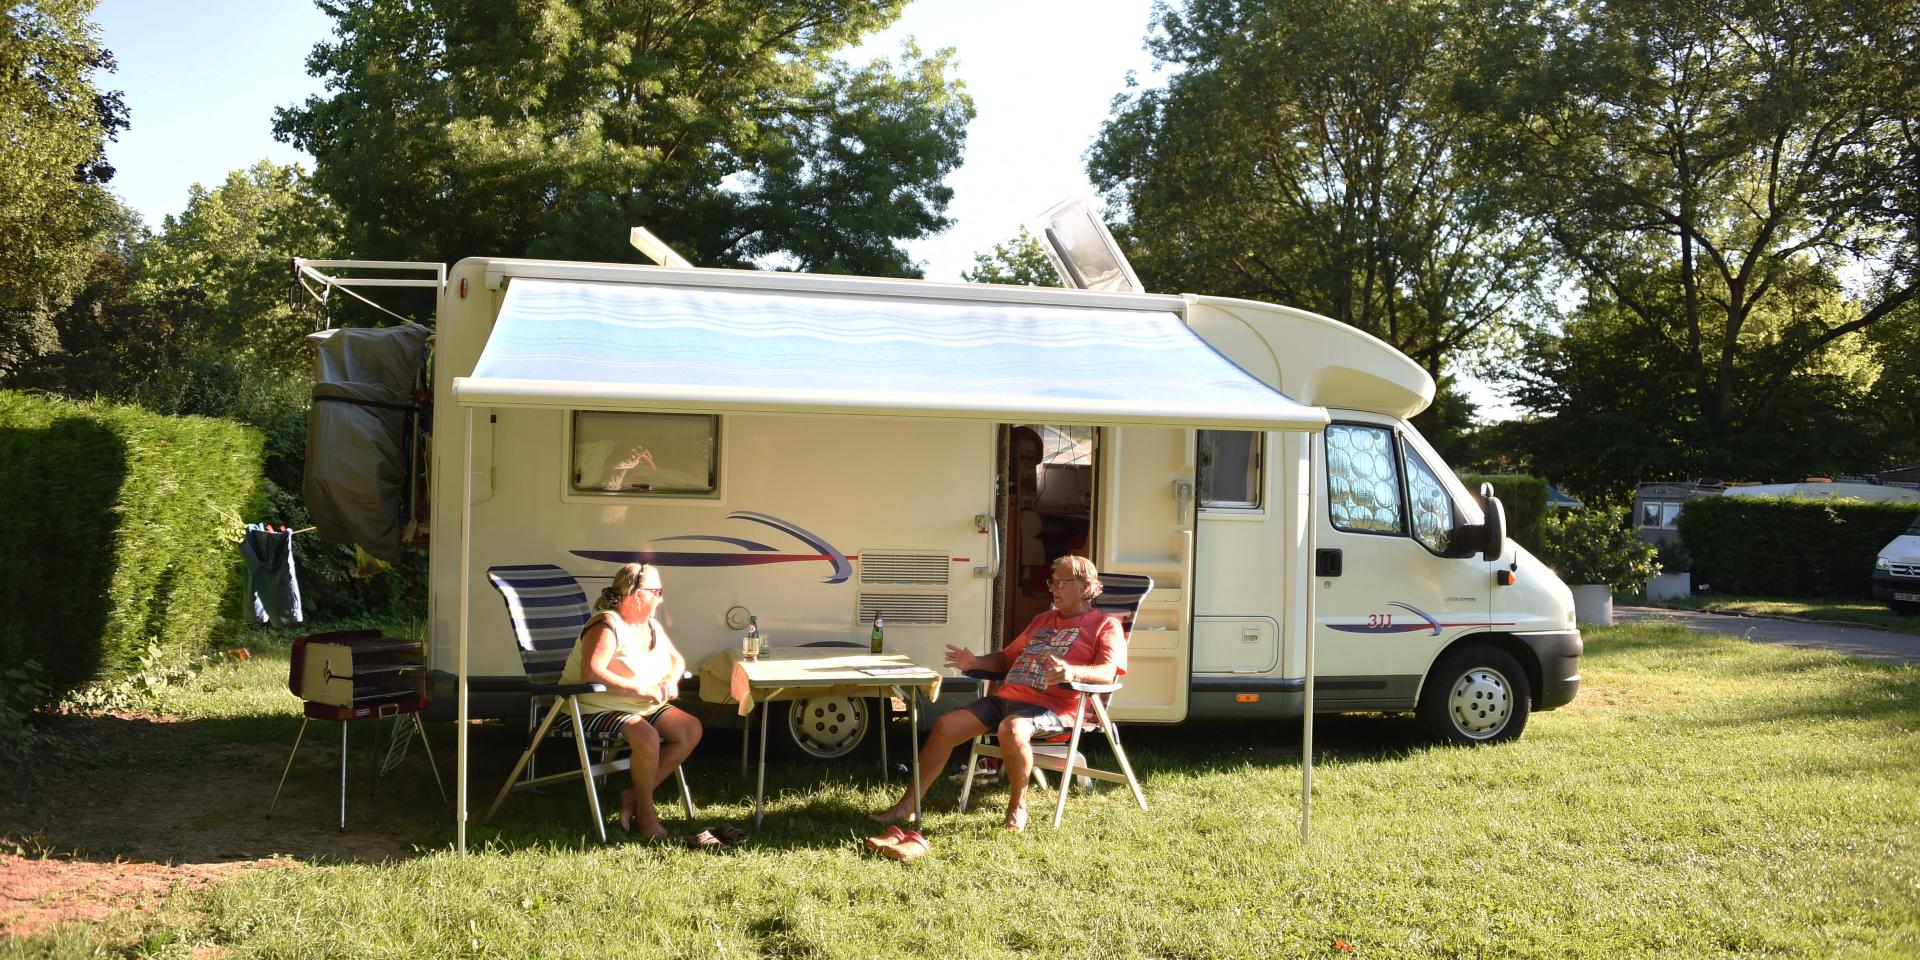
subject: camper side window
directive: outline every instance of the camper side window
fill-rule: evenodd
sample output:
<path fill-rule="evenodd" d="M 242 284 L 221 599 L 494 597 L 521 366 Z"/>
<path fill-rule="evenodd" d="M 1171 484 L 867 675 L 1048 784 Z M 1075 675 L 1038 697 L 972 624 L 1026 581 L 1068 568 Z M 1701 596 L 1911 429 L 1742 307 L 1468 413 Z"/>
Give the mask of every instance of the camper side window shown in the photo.
<path fill-rule="evenodd" d="M 1333 527 L 1343 531 L 1399 535 L 1406 533 L 1401 508 L 1400 479 L 1395 464 L 1393 435 L 1389 429 L 1355 424 L 1333 424 L 1326 427 L 1325 436 L 1329 505 Z"/>
<path fill-rule="evenodd" d="M 1246 431 L 1199 430 L 1197 441 L 1200 507 L 1220 509 L 1258 509 L 1261 505 L 1261 433 Z"/>
<path fill-rule="evenodd" d="M 717 485 L 718 419 L 716 415 L 582 412 L 573 414 L 572 435 L 571 491 L 575 492 L 653 496 L 696 496 L 714 493 Z"/>

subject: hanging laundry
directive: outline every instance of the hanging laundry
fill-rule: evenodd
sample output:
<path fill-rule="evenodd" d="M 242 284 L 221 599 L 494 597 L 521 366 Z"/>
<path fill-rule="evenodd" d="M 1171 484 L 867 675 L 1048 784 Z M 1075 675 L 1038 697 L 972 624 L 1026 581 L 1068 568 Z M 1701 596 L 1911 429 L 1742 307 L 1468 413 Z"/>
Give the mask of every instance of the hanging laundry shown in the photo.
<path fill-rule="evenodd" d="M 270 623 L 278 627 L 301 624 L 303 617 L 292 546 L 294 531 L 284 525 L 255 523 L 248 524 L 241 545 L 248 583 L 245 615 L 251 616 L 254 623 Z"/>

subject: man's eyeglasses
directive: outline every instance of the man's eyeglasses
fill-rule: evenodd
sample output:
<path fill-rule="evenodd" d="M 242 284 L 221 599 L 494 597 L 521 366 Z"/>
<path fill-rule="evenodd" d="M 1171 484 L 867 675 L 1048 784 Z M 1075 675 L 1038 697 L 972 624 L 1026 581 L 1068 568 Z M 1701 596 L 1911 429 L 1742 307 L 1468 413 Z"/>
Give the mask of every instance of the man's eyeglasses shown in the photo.
<path fill-rule="evenodd" d="M 1063 579 L 1048 579 L 1046 582 L 1048 588 L 1051 589 L 1076 583 L 1087 583 L 1086 578 L 1074 577 Z"/>

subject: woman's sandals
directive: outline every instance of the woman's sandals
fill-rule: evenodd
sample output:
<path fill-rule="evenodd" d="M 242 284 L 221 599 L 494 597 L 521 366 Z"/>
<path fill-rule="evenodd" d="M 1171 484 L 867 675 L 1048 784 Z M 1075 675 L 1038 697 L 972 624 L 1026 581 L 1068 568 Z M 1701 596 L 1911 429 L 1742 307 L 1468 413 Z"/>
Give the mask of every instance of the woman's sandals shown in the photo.
<path fill-rule="evenodd" d="M 744 830 L 730 823 L 723 823 L 681 838 L 673 842 L 691 849 L 706 852 L 716 852 L 741 846 L 748 842 L 749 836 Z"/>
<path fill-rule="evenodd" d="M 925 838 L 917 831 L 903 831 L 897 826 L 891 826 L 883 833 L 866 839 L 863 844 L 867 850 L 878 853 L 891 860 L 904 861 L 917 859 L 927 854 L 931 848 Z"/>

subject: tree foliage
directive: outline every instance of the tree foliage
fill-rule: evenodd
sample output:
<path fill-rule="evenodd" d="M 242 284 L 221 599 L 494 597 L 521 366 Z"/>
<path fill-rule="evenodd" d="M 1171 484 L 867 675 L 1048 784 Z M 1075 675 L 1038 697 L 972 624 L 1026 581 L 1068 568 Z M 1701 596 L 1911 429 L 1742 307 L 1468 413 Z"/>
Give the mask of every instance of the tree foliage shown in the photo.
<path fill-rule="evenodd" d="M 728 266 L 770 261 L 804 270 L 912 276 L 917 270 L 897 242 L 941 229 L 951 192 L 942 180 L 958 163 L 972 103 L 949 73 L 950 50 L 924 56 L 909 44 L 895 64 L 880 60 L 858 67 L 835 61 L 832 53 L 896 18 L 904 0 L 772 0 L 744 5 L 658 0 L 614 4 L 577 0 L 326 0 L 321 6 L 336 20 L 336 40 L 315 47 L 308 69 L 328 82 L 329 93 L 278 112 L 276 134 L 316 156 L 315 184 L 346 216 L 351 248 L 365 257 L 450 260 L 468 254 L 631 260 L 626 231 L 642 224 L 702 265 Z"/>
<path fill-rule="evenodd" d="M 961 273 L 961 278 L 966 282 L 1055 287 L 1063 285 L 1040 243 L 1023 227 L 1016 236 L 1006 242 L 995 244 L 991 251 L 974 254 L 974 267 Z"/>
<path fill-rule="evenodd" d="M 1498 203 L 1468 148 L 1468 118 L 1449 95 L 1463 56 L 1480 42 L 1478 23 L 1448 4 L 1416 0 L 1320 3 L 1303 0 L 1190 0 L 1178 8 L 1163 8 L 1149 47 L 1159 61 L 1178 67 L 1164 88 L 1139 90 L 1120 99 L 1089 155 L 1092 177 L 1123 216 L 1136 267 L 1148 285 L 1270 300 L 1314 310 L 1387 340 L 1438 377 L 1451 360 L 1505 339 L 1539 272 L 1539 245 L 1526 226 Z"/>
<path fill-rule="evenodd" d="M 95 239 L 114 219 L 115 204 L 102 186 L 114 173 L 104 158 L 104 144 L 128 124 L 120 93 L 98 90 L 95 75 L 115 69 L 111 54 L 99 44 L 89 17 L 94 0 L 35 0 L 0 8 L 0 151 L 0 382 L 17 375 L 27 362 L 58 349 L 52 316 L 82 283 L 90 267 Z"/>
<path fill-rule="evenodd" d="M 1565 271 L 1579 282 L 1585 305 L 1579 322 L 1537 346 L 1517 400 L 1546 419 L 1537 435 L 1544 445 L 1598 441 L 1610 463 L 1588 464 L 1590 490 L 1675 474 L 1674 466 L 1721 475 L 1785 476 L 1829 463 L 1853 470 L 1877 467 L 1879 438 L 1858 435 L 1847 415 L 1872 386 L 1860 333 L 1910 314 L 1920 287 L 1915 227 L 1920 226 L 1919 17 L 1911 0 L 1859 3 L 1795 0 L 1703 5 L 1669 0 L 1610 2 L 1492 3 L 1480 12 L 1500 41 L 1480 47 L 1477 67 L 1456 92 L 1482 116 L 1478 140 L 1518 209 L 1543 226 Z M 1555 478 L 1582 467 L 1574 450 L 1553 454 Z"/>

